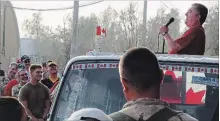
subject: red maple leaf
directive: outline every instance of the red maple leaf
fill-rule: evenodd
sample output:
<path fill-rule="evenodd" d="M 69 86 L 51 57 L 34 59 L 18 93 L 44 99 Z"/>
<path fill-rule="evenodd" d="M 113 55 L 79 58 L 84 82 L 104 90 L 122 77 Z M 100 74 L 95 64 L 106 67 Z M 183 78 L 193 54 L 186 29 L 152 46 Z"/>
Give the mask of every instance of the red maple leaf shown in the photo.
<path fill-rule="evenodd" d="M 186 104 L 202 104 L 202 97 L 204 96 L 205 92 L 205 90 L 200 91 L 195 93 L 191 87 L 186 93 Z"/>

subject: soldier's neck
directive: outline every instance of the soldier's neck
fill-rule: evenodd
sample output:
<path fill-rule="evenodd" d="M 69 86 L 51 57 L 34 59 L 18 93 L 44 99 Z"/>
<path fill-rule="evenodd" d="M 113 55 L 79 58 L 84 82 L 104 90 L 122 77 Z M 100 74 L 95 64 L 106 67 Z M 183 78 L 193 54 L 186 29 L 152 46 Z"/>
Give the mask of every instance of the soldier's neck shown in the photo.
<path fill-rule="evenodd" d="M 38 81 L 36 80 L 32 80 L 29 82 L 33 85 L 37 85 L 38 83 Z"/>
<path fill-rule="evenodd" d="M 153 89 L 152 90 L 144 91 L 137 94 L 134 98 L 138 99 L 139 98 L 149 98 L 160 99 L 160 91 Z"/>

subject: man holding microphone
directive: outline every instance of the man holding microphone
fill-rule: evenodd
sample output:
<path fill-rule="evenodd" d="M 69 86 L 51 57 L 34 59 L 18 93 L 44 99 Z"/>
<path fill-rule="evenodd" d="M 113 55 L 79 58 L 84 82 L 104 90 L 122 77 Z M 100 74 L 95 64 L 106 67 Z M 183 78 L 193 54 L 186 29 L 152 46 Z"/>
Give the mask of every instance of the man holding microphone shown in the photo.
<path fill-rule="evenodd" d="M 198 3 L 194 3 L 189 9 L 185 15 L 186 15 L 186 19 L 185 23 L 189 29 L 179 38 L 175 40 L 170 36 L 168 32 L 169 30 L 167 26 L 163 26 L 160 28 L 160 32 L 163 36 L 163 38 L 167 41 L 169 52 L 167 53 L 172 54 L 177 54 L 196 55 L 204 55 L 205 49 L 205 32 L 203 27 L 202 26 L 206 19 L 208 12 L 208 8 L 203 5 Z"/>

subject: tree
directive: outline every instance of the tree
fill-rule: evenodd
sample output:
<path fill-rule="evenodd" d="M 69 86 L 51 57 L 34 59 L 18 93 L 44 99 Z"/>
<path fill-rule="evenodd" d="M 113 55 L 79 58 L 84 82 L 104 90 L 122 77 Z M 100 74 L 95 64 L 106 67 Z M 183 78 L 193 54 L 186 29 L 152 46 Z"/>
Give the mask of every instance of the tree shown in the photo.
<path fill-rule="evenodd" d="M 209 9 L 209 11 L 206 22 L 204 23 L 204 27 L 206 34 L 206 49 L 205 54 L 208 55 L 219 55 L 219 7 L 217 3 L 216 5 L 215 5 Z"/>
<path fill-rule="evenodd" d="M 128 42 L 124 44 L 126 45 L 125 50 L 129 49 L 129 48 L 137 46 L 137 44 L 141 38 L 138 37 L 138 35 L 139 33 L 141 20 L 138 18 L 142 18 L 138 16 L 138 14 L 135 9 L 136 9 L 136 6 L 132 3 L 130 3 L 128 7 L 129 8 L 125 8 L 127 9 L 121 11 L 120 14 L 120 22 L 123 34 L 124 34 L 125 40 Z"/>
<path fill-rule="evenodd" d="M 131 2 L 128 7 L 120 11 L 117 11 L 111 7 L 109 7 L 100 14 L 99 19 L 94 13 L 87 17 L 80 17 L 78 24 L 78 45 L 76 45 L 78 49 L 78 54 L 83 55 L 89 50 L 95 49 L 96 31 L 96 27 L 99 26 L 106 28 L 107 32 L 107 36 L 104 41 L 104 42 L 100 44 L 102 51 L 113 52 L 123 52 L 132 47 L 136 47 L 138 43 L 142 46 L 147 47 L 153 51 L 162 51 L 162 37 L 160 36 L 158 41 L 159 28 L 167 23 L 171 17 L 175 16 L 175 21 L 169 27 L 169 32 L 174 39 L 177 39 L 180 35 L 180 18 L 178 9 L 172 9 L 167 13 L 164 8 L 160 8 L 157 12 L 156 17 L 150 18 L 147 22 L 147 32 L 146 39 L 147 40 L 143 41 L 143 29 L 142 14 L 137 12 L 136 5 Z M 26 33 L 26 37 L 34 39 L 37 41 L 40 41 L 39 49 L 38 56 L 45 56 L 56 61 L 61 65 L 65 66 L 65 64 L 69 61 L 70 53 L 70 49 L 72 38 L 72 27 L 73 19 L 71 14 L 65 17 L 63 21 L 62 25 L 58 26 L 54 29 L 48 26 L 42 25 L 42 20 L 41 13 L 34 13 L 31 19 L 25 20 L 22 28 Z M 206 50 L 206 54 L 218 55 L 219 42 L 218 37 L 218 20 L 218 5 L 211 8 L 204 26 L 206 31 L 206 38 L 207 42 Z M 165 53 L 167 50 L 167 44 L 165 44 Z"/>
<path fill-rule="evenodd" d="M 61 55 L 57 55 L 57 53 L 62 54 L 60 51 L 60 47 L 59 46 L 61 42 L 54 33 L 51 27 L 43 25 L 42 23 L 42 19 L 40 11 L 39 13 L 35 13 L 33 14 L 31 19 L 26 19 L 23 24 L 22 29 L 26 32 L 25 35 L 26 38 L 29 38 L 34 40 L 37 41 L 37 45 L 35 45 L 39 48 L 35 55 L 32 55 L 38 58 L 38 60 L 42 60 L 46 61 L 46 60 L 51 59 L 55 61 L 58 61 L 60 56 Z M 46 57 L 48 58 L 43 58 L 43 60 L 42 57 Z"/>
<path fill-rule="evenodd" d="M 68 15 L 64 17 L 63 22 L 63 26 L 61 26 L 59 25 L 55 30 L 55 34 L 58 40 L 61 41 L 60 46 L 62 48 L 61 50 L 61 54 L 62 52 L 60 59 L 60 63 L 63 64 L 64 67 L 65 65 L 70 59 L 70 55 L 71 41 L 71 34 L 72 36 L 71 27 L 71 23 L 70 16 Z"/>
<path fill-rule="evenodd" d="M 159 28 L 167 23 L 171 17 L 171 16 L 175 16 L 175 21 L 169 27 L 169 32 L 171 36 L 175 39 L 180 36 L 180 20 L 179 11 L 176 9 L 171 9 L 169 13 L 166 13 L 164 8 L 160 8 L 159 10 L 158 8 L 157 14 L 155 18 L 150 18 L 147 23 L 147 39 L 143 44 L 142 42 L 142 46 L 145 46 L 149 48 L 154 51 L 162 51 L 162 47 L 163 39 L 161 36 L 158 38 Z M 167 46 L 165 43 L 165 52 L 167 52 Z M 158 47 L 158 42 L 159 42 L 159 46 Z M 158 40 L 159 38 L 159 41 Z"/>
<path fill-rule="evenodd" d="M 101 25 L 107 28 L 107 36 L 105 40 L 104 44 L 102 44 L 102 50 L 104 51 L 119 52 L 123 52 L 128 49 L 132 47 L 137 46 L 137 44 L 141 38 L 139 38 L 140 26 L 140 18 L 142 17 L 139 17 L 137 12 L 136 11 L 136 5 L 131 2 L 127 8 L 118 12 L 110 7 L 107 8 L 101 15 Z"/>

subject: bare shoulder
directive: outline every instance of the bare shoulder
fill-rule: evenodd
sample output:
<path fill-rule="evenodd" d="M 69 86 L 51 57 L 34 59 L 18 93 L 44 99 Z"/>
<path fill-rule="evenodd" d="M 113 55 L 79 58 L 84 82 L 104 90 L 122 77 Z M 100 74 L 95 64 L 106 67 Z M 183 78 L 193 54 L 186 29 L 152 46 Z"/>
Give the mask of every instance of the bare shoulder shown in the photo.
<path fill-rule="evenodd" d="M 169 121 L 199 121 L 197 119 L 193 117 L 188 114 L 184 113 L 181 113 L 169 119 Z"/>

